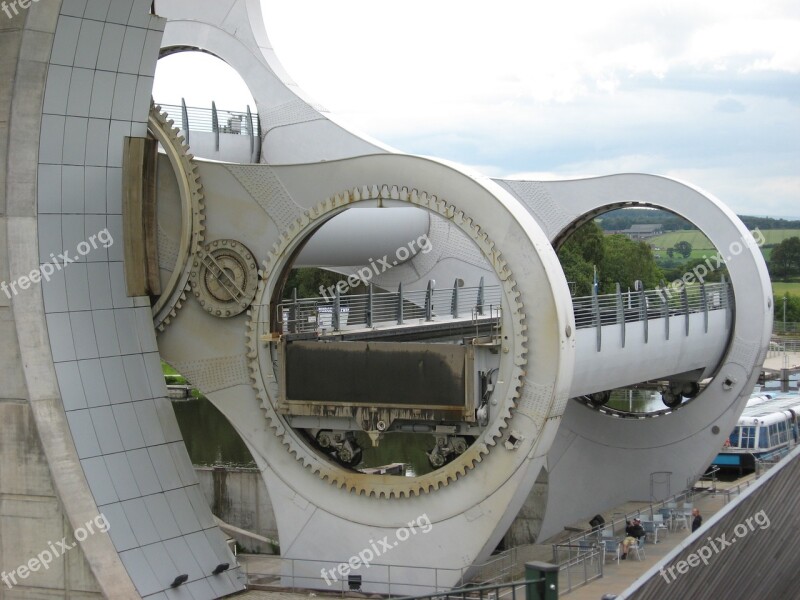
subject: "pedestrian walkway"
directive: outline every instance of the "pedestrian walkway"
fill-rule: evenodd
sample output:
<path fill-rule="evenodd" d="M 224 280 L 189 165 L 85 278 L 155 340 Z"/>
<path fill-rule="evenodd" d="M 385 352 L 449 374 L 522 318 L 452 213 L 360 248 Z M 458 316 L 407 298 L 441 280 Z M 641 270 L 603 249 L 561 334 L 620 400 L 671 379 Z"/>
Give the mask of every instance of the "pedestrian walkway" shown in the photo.
<path fill-rule="evenodd" d="M 570 600 L 599 600 L 606 594 L 614 595 L 620 593 L 627 588 L 646 571 L 665 556 L 691 533 L 690 528 L 671 531 L 664 537 L 659 536 L 659 544 L 649 542 L 644 545 L 644 555 L 641 561 L 637 560 L 635 552 L 629 553 L 626 560 L 617 562 L 609 557 L 605 563 L 602 577 L 572 591 L 559 595 Z M 705 521 L 722 508 L 726 503 L 724 489 L 720 486 L 716 492 L 706 492 L 693 496 L 694 506 L 700 510 Z M 630 513 L 640 509 L 644 515 L 649 504 L 643 503 L 628 503 L 617 510 L 621 512 Z"/>

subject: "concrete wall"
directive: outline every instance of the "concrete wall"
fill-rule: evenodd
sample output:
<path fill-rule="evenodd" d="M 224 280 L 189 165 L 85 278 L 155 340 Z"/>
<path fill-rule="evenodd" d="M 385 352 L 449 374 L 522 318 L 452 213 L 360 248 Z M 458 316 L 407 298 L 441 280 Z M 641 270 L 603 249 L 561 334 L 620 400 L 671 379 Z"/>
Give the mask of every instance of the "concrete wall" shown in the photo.
<path fill-rule="evenodd" d="M 250 469 L 219 467 L 194 467 L 201 489 L 214 515 L 230 525 L 273 539 L 278 539 L 277 523 L 262 475 L 258 469 Z M 271 545 L 235 536 L 241 548 L 261 553 L 272 554 L 274 550 Z"/>

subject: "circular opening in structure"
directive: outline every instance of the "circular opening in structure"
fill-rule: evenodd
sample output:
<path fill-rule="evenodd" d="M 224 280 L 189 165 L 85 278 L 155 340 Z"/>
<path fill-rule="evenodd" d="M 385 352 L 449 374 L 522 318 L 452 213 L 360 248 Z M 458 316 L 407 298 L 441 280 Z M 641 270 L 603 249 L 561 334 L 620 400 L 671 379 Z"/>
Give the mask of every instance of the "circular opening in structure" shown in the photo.
<path fill-rule="evenodd" d="M 338 465 L 366 473 L 422 476 L 451 462 L 467 451 L 489 422 L 493 385 L 498 374 L 503 294 L 493 270 L 476 245 L 447 219 L 421 208 L 396 205 L 377 207 L 373 204 L 350 208 L 327 221 L 309 237 L 284 270 L 283 285 L 273 293 L 273 304 L 277 306 L 283 356 L 281 411 L 315 451 Z"/>
<path fill-rule="evenodd" d="M 571 290 L 579 346 L 593 347 L 594 353 L 578 353 L 593 364 L 576 367 L 577 400 L 596 410 L 616 416 L 654 416 L 671 412 L 696 396 L 714 375 L 728 347 L 734 303 L 725 261 L 725 257 L 695 225 L 679 215 L 659 208 L 626 204 L 604 207 L 578 221 L 556 241 L 557 253 Z M 593 380 L 579 380 L 588 372 L 593 372 Z"/>

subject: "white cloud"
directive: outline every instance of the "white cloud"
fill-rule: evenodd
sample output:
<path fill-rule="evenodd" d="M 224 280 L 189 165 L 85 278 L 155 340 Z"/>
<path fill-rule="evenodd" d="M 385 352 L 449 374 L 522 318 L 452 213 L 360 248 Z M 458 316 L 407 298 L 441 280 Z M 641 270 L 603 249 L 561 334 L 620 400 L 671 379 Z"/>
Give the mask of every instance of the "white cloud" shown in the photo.
<path fill-rule="evenodd" d="M 402 2 L 295 0 L 283 3 L 262 1 L 267 29 L 277 53 L 294 80 L 314 98 L 358 129 L 402 150 L 452 159 L 480 167 L 489 175 L 543 171 L 558 177 L 632 170 L 697 174 L 700 184 L 741 210 L 753 212 L 766 205 L 783 214 L 797 214 L 800 192 L 790 181 L 800 165 L 800 92 L 796 77 L 800 69 L 800 8 L 794 0 L 702 2 L 695 0 L 666 0 L 655 6 L 636 0 L 610 0 L 602 3 L 574 0 L 557 3 L 522 3 L 517 0 L 497 0 L 490 4 L 473 0 L 406 0 Z M 169 79 L 186 95 L 200 82 L 208 97 L 220 96 L 228 86 L 174 70 Z"/>

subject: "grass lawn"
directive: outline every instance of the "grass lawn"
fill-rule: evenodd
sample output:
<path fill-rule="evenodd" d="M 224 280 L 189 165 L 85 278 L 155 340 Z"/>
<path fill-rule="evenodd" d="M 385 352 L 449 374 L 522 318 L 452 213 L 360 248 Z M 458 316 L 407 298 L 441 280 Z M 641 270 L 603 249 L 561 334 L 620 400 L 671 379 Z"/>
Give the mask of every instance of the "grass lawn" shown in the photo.
<path fill-rule="evenodd" d="M 683 230 L 663 234 L 647 240 L 650 245 L 657 246 L 664 249 L 672 247 L 680 241 L 687 241 L 692 245 L 693 251 L 712 249 L 712 245 L 708 238 L 698 230 Z M 800 230 L 796 229 L 776 229 L 774 230 L 762 230 L 762 234 L 765 239 L 765 244 L 777 244 L 785 239 L 796 236 L 800 238 Z"/>
<path fill-rule="evenodd" d="M 781 298 L 786 292 L 794 296 L 800 296 L 800 281 L 790 282 L 772 281 L 773 294 Z"/>

